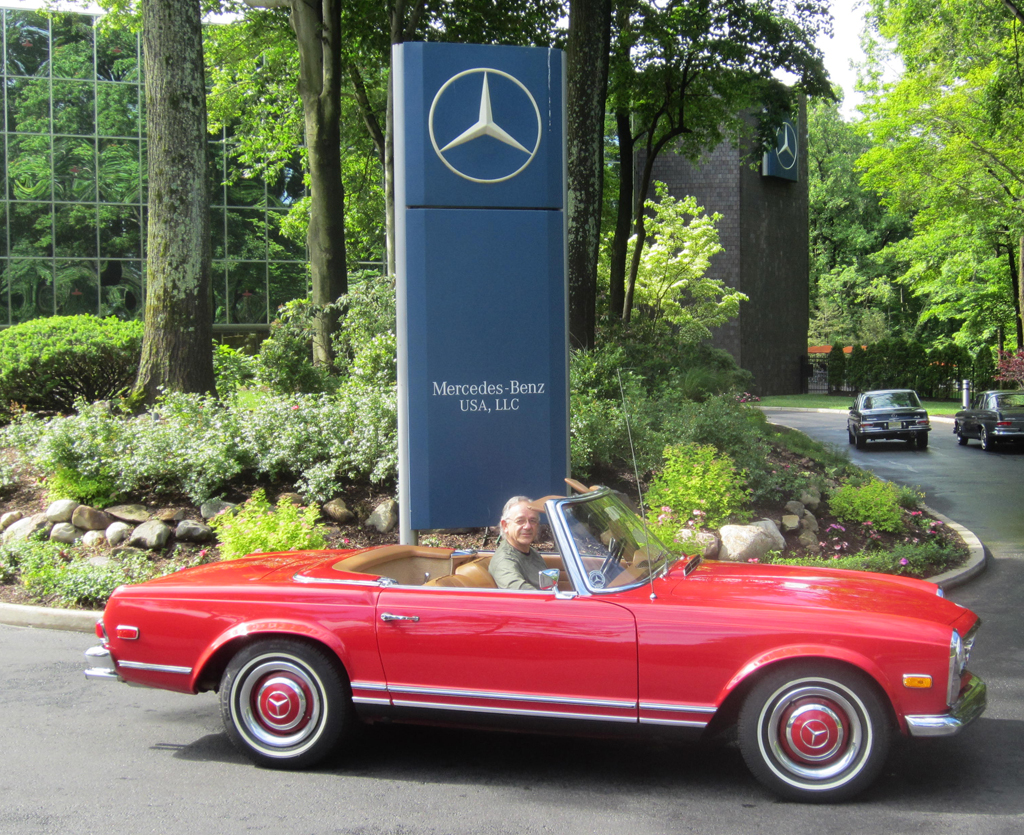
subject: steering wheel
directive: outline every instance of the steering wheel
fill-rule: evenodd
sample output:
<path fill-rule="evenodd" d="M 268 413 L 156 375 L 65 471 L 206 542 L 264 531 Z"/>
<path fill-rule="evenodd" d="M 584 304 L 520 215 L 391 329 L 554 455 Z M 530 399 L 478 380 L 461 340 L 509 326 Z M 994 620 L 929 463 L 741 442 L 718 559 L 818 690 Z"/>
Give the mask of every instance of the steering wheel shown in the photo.
<path fill-rule="evenodd" d="M 599 570 L 602 575 L 609 579 L 607 574 L 613 566 L 620 563 L 625 549 L 624 543 L 619 541 L 614 538 L 610 538 L 608 545 L 608 555 L 604 560 Z"/>

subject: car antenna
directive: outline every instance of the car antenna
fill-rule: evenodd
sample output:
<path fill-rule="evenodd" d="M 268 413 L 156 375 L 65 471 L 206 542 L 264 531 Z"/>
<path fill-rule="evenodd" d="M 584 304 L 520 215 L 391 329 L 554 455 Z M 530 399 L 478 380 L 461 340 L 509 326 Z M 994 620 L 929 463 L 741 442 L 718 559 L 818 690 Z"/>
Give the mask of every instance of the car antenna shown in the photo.
<path fill-rule="evenodd" d="M 638 507 L 644 530 L 645 548 L 647 548 L 648 570 L 651 587 L 650 600 L 656 600 L 657 596 L 654 589 L 654 573 L 651 559 L 649 534 L 647 528 L 647 520 L 641 488 L 630 423 L 620 369 L 616 368 L 616 372 L 620 390 L 620 394 L 630 448 L 631 458 L 633 465 L 638 497 Z"/>

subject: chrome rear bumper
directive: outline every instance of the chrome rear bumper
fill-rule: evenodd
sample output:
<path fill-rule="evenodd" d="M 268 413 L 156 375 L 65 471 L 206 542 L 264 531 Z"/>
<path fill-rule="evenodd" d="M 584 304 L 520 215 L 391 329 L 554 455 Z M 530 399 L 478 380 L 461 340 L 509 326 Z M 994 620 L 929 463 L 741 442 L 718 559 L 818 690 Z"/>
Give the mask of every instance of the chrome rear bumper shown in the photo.
<path fill-rule="evenodd" d="M 85 655 L 86 663 L 85 676 L 90 679 L 117 681 L 123 681 L 116 670 L 114 662 L 108 649 L 100 644 L 86 650 Z"/>
<path fill-rule="evenodd" d="M 979 717 L 984 711 L 987 705 L 986 686 L 982 679 L 974 675 L 958 700 L 952 707 L 949 713 L 941 715 L 907 716 L 906 720 L 910 734 L 916 737 L 950 736 L 957 733 L 964 727 Z"/>

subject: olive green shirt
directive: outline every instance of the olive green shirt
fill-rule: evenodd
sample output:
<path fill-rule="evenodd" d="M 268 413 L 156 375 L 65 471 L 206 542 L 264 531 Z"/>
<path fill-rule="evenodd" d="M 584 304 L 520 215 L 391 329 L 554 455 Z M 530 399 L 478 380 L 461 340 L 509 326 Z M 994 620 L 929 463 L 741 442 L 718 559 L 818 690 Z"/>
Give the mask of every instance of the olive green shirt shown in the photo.
<path fill-rule="evenodd" d="M 548 569 L 547 565 L 538 551 L 531 546 L 529 553 L 522 553 L 502 538 L 502 539 L 489 563 L 488 569 L 499 588 L 510 589 L 539 589 L 539 572 Z"/>

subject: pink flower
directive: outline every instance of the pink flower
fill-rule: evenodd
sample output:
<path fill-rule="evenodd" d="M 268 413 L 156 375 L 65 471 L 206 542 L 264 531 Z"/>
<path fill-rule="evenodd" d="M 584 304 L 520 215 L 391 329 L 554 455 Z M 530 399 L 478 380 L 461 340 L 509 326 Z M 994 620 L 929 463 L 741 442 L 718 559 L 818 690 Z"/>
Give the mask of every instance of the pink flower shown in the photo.
<path fill-rule="evenodd" d="M 902 565 L 908 565 L 908 560 L 905 558 L 901 558 L 900 563 Z"/>
<path fill-rule="evenodd" d="M 755 557 L 756 558 L 750 558 L 746 561 L 749 563 L 759 563 L 759 559 Z"/>
<path fill-rule="evenodd" d="M 299 410 L 300 408 L 300 406 L 296 404 L 291 407 L 291 410 Z"/>
<path fill-rule="evenodd" d="M 202 560 L 203 559 L 207 556 L 208 552 L 208 550 L 207 549 L 203 549 L 199 551 L 199 556 Z"/>

